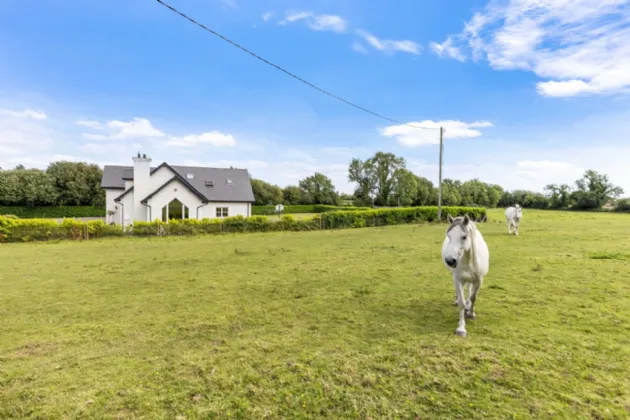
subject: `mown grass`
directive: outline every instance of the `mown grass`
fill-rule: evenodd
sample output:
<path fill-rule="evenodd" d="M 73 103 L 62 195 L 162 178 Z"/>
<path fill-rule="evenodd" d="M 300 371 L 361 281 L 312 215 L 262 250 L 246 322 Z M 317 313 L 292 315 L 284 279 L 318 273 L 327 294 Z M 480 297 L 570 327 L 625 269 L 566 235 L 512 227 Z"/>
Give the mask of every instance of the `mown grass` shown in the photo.
<path fill-rule="evenodd" d="M 508 236 L 499 210 L 481 228 L 491 251 L 491 269 L 479 296 L 476 321 L 468 323 L 468 338 L 455 337 L 457 310 L 452 305 L 452 283 L 438 256 L 445 226 L 429 225 L 299 233 L 245 234 L 218 237 L 130 238 L 74 243 L 1 245 L 0 418 L 480 418 L 629 418 L 630 412 L 630 318 L 629 265 L 624 258 L 593 259 L 593 255 L 627 255 L 630 246 L 629 215 L 525 211 L 519 237 Z"/>

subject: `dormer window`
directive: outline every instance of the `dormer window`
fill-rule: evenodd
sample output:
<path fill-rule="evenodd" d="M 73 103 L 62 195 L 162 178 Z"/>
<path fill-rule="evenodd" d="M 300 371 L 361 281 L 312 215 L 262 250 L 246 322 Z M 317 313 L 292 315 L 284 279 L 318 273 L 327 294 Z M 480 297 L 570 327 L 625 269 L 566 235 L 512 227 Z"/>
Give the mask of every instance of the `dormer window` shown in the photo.
<path fill-rule="evenodd" d="M 187 173 L 187 179 L 190 180 L 194 179 L 194 174 L 190 173 Z"/>
<path fill-rule="evenodd" d="M 206 180 L 205 183 L 206 186 L 214 186 L 214 182 L 211 180 Z"/>

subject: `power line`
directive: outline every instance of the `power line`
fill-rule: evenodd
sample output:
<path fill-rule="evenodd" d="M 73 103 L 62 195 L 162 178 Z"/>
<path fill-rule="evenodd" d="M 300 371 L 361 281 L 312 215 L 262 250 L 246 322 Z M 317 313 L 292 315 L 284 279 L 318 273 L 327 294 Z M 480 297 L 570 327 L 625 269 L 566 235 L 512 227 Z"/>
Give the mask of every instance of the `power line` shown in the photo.
<path fill-rule="evenodd" d="M 331 93 L 305 80 L 285 69 L 265 59 L 235 42 L 200 23 L 161 0 L 155 0 L 159 3 L 177 14 L 210 33 L 220 38 L 234 46 L 251 55 L 261 61 L 279 70 L 301 82 L 319 91 L 324 94 L 347 104 L 362 111 L 377 117 L 381 119 L 401 125 L 405 125 L 416 129 L 433 130 L 439 130 L 439 128 L 422 127 L 406 123 L 390 118 L 369 110 Z"/>

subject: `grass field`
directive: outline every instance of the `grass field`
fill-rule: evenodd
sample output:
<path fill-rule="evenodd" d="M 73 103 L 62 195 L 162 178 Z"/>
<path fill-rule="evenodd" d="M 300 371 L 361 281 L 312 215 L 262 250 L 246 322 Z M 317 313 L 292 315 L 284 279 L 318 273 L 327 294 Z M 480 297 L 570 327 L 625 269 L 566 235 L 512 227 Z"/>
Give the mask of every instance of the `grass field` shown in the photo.
<path fill-rule="evenodd" d="M 352 230 L 147 239 L 131 238 L 74 243 L 0 245 L 0 318 L 0 418 L 340 418 L 566 418 L 630 418 L 630 217 L 626 215 L 525 211 L 519 237 L 508 236 L 499 210 L 490 212 L 491 221 L 480 227 L 491 250 L 491 269 L 477 301 L 477 320 L 468 323 L 468 338 L 454 336 L 458 315 L 453 305 L 452 283 L 439 258 L 445 225 L 400 226 Z"/>
<path fill-rule="evenodd" d="M 320 216 L 322 214 L 320 213 L 301 213 L 297 214 L 291 214 L 292 217 L 297 220 L 310 219 L 311 219 L 316 216 Z M 277 220 L 281 219 L 282 216 L 276 215 L 268 215 L 270 216 L 265 216 L 272 220 Z"/>

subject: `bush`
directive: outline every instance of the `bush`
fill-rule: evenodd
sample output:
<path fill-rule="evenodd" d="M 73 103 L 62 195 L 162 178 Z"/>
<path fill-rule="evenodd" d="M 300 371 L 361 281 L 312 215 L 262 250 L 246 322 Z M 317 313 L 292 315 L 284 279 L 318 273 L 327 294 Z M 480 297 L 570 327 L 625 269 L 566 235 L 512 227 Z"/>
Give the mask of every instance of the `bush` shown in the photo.
<path fill-rule="evenodd" d="M 86 222 L 73 219 L 64 219 L 62 223 L 47 219 L 17 219 L 0 216 L 0 241 L 23 241 L 59 239 L 72 239 L 77 240 L 127 235 L 134 236 L 167 236 L 252 232 L 293 231 L 304 231 L 328 229 L 358 228 L 412 223 L 431 222 L 437 220 L 437 207 L 413 207 L 411 208 L 391 208 L 345 211 L 341 210 L 325 212 L 311 218 L 296 220 L 292 215 L 284 215 L 279 221 L 261 216 L 246 217 L 239 216 L 222 219 L 197 219 L 172 220 L 167 223 L 156 220 L 152 222 L 143 222 L 137 221 L 123 231 L 121 227 L 107 225 L 100 220 Z M 454 217 L 466 214 L 476 220 L 486 215 L 486 210 L 482 208 L 454 207 L 443 207 L 443 215 L 444 221 L 449 214 Z"/>
<path fill-rule="evenodd" d="M 630 198 L 628 198 L 624 199 L 618 200 L 615 206 L 615 211 L 618 212 L 630 212 Z"/>
<path fill-rule="evenodd" d="M 84 217 L 105 217 L 106 211 L 104 207 L 84 206 L 61 206 L 39 207 L 14 207 L 0 206 L 0 216 L 13 215 L 23 219 L 46 218 L 61 218 Z"/>

